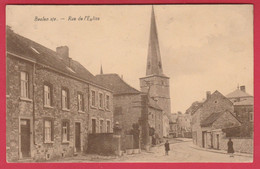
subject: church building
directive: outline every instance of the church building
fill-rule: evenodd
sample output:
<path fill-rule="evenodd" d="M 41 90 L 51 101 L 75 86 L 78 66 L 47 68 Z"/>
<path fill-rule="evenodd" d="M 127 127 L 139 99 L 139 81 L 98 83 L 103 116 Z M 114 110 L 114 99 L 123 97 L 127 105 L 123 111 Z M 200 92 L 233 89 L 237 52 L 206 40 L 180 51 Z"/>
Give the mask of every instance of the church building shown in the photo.
<path fill-rule="evenodd" d="M 140 79 L 140 84 L 141 92 L 149 93 L 148 94 L 149 96 L 158 103 L 158 104 L 163 111 L 163 136 L 167 138 L 169 131 L 169 116 L 171 113 L 170 87 L 169 81 L 169 77 L 168 77 L 163 73 L 163 69 L 161 57 L 160 52 L 156 22 L 154 10 L 154 8 L 152 8 L 151 20 L 150 31 L 150 36 L 148 50 L 147 62 L 146 71 L 146 76 L 141 78 Z"/>

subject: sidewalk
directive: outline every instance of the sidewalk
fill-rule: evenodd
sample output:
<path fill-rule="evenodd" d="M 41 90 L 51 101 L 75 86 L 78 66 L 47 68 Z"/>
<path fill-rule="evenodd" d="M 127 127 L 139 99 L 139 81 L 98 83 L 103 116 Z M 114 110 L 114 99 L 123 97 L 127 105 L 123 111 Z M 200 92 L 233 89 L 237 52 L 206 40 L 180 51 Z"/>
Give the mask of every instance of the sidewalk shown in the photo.
<path fill-rule="evenodd" d="M 208 149 L 199 147 L 193 144 L 191 144 L 190 147 L 194 149 L 205 151 L 217 153 L 223 154 L 227 154 L 227 151 L 223 150 Z M 234 156 L 240 156 L 249 157 L 253 157 L 253 154 L 246 153 L 242 153 L 236 152 L 235 151 Z"/>

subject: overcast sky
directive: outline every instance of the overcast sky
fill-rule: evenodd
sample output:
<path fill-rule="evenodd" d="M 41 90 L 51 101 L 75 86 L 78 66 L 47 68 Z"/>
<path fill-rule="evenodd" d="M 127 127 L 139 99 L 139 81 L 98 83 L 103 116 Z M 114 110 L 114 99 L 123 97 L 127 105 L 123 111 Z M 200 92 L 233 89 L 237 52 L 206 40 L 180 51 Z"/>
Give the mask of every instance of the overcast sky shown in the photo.
<path fill-rule="evenodd" d="M 170 87 L 172 107 L 172 112 L 182 111 L 183 112 L 190 106 L 192 102 L 202 100 L 206 95 L 206 91 L 214 92 L 216 89 L 225 95 L 235 90 L 238 84 L 246 86 L 247 93 L 253 95 L 253 6 L 248 5 L 154 5 L 164 74 L 170 77 Z M 7 24 L 17 33 L 35 41 L 51 49 L 55 50 L 57 46 L 68 45 L 71 58 L 78 61 L 88 69 L 94 75 L 99 74 L 101 62 L 102 64 L 104 73 L 116 73 L 123 76 L 125 81 L 137 89 L 140 89 L 139 84 L 139 78 L 145 76 L 146 70 L 146 61 L 147 57 L 151 11 L 151 5 L 133 6 L 115 6 L 113 5 L 107 6 L 24 6 L 9 6 L 6 8 L 7 12 Z M 87 21 L 77 21 L 80 16 L 84 18 L 87 16 L 99 18 L 99 20 Z M 35 21 L 35 17 L 42 18 L 42 17 L 49 18 L 49 21 Z M 76 18 L 76 21 L 67 21 L 70 16 Z M 55 21 L 50 21 L 51 16 L 57 19 Z"/>

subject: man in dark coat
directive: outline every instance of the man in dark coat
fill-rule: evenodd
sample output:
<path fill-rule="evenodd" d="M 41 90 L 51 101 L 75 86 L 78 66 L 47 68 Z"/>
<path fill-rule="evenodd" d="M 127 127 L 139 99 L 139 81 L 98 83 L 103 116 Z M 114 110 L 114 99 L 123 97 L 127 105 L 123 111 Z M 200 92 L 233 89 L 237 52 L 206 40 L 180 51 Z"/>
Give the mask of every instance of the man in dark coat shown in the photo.
<path fill-rule="evenodd" d="M 231 139 L 230 137 L 229 140 L 227 144 L 228 148 L 228 154 L 230 154 L 230 157 L 234 157 L 233 152 L 234 154 L 233 143 Z"/>
<path fill-rule="evenodd" d="M 170 150 L 170 147 L 167 139 L 166 142 L 164 146 L 165 146 L 165 155 L 168 155 L 168 151 Z"/>

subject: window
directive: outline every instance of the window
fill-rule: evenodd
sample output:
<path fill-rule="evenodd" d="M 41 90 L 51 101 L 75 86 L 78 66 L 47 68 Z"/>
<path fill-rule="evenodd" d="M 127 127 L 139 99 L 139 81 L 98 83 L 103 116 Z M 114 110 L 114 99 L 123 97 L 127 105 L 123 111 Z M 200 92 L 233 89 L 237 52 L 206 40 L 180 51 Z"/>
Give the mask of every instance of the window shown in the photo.
<path fill-rule="evenodd" d="M 62 109 L 69 109 L 69 103 L 68 90 L 66 89 L 62 89 Z"/>
<path fill-rule="evenodd" d="M 51 87 L 48 85 L 44 85 L 44 105 L 47 106 L 51 106 Z"/>
<path fill-rule="evenodd" d="M 21 78 L 20 76 L 21 80 L 21 97 L 28 98 L 29 97 L 28 88 L 29 88 L 28 83 L 29 79 L 28 81 L 28 73 L 24 72 L 21 72 Z"/>
<path fill-rule="evenodd" d="M 91 91 L 91 96 L 92 102 L 91 100 L 91 105 L 94 106 L 96 105 L 96 95 L 95 91 Z"/>
<path fill-rule="evenodd" d="M 100 120 L 100 133 L 101 133 L 105 132 L 103 130 L 103 124 L 104 126 L 103 121 L 104 120 Z"/>
<path fill-rule="evenodd" d="M 62 124 L 62 142 L 68 142 L 69 140 L 69 122 L 67 121 L 63 121 Z"/>
<path fill-rule="evenodd" d="M 102 108 L 103 108 L 103 94 L 101 93 L 99 93 L 99 107 Z"/>
<path fill-rule="evenodd" d="M 84 109 L 84 105 L 83 96 L 81 93 L 78 93 L 78 111 L 82 111 L 83 113 Z"/>
<path fill-rule="evenodd" d="M 49 142 L 53 141 L 53 122 L 50 120 L 44 120 L 44 142 L 48 143 Z"/>
<path fill-rule="evenodd" d="M 110 104 L 110 99 L 109 95 L 106 95 L 106 109 L 109 110 Z"/>
<path fill-rule="evenodd" d="M 249 121 L 252 122 L 254 118 L 253 116 L 253 112 L 249 112 Z"/>
<path fill-rule="evenodd" d="M 107 129 L 107 133 L 108 133 L 112 132 L 110 130 L 111 126 L 110 121 L 107 121 L 107 127 L 106 125 Z"/>

